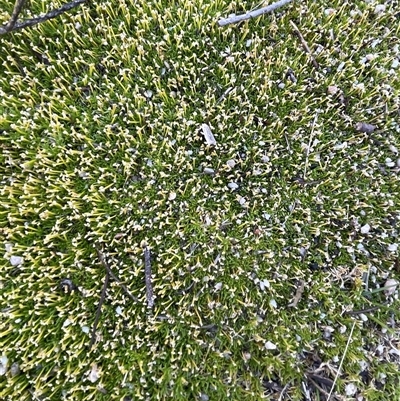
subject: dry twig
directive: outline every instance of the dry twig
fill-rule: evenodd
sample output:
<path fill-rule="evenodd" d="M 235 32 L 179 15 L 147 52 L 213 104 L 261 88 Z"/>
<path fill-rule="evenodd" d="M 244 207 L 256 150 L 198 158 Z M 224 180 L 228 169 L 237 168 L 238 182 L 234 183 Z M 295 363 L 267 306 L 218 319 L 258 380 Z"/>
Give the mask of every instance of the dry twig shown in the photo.
<path fill-rule="evenodd" d="M 103 254 L 97 249 L 98 256 L 101 262 L 107 271 L 111 278 L 115 280 L 118 284 L 125 292 L 130 298 L 136 302 L 138 302 L 138 298 L 132 295 L 128 289 L 122 282 L 112 271 L 110 267 L 105 259 Z"/>
<path fill-rule="evenodd" d="M 304 291 L 305 284 L 304 280 L 300 280 L 299 287 L 298 285 L 293 301 L 287 306 L 292 307 L 296 307 L 301 298 L 302 295 Z"/>
<path fill-rule="evenodd" d="M 51 11 L 46 14 L 36 17 L 17 23 L 18 17 L 26 0 L 17 0 L 10 20 L 7 24 L 0 27 L 0 36 L 10 32 L 39 24 L 53 18 L 57 17 L 65 12 L 70 10 L 87 1 L 88 0 L 74 0 L 70 2 L 65 4 L 59 8 Z"/>
<path fill-rule="evenodd" d="M 230 17 L 218 20 L 218 25 L 221 27 L 230 24 L 236 23 L 260 16 L 271 12 L 291 2 L 293 0 L 281 0 L 268 6 L 253 11 L 247 12 L 244 14 Z"/>
<path fill-rule="evenodd" d="M 313 66 L 317 69 L 319 69 L 319 66 L 312 53 L 308 45 L 299 29 L 296 25 L 292 20 L 290 20 L 290 24 L 291 24 L 295 31 L 295 32 L 299 38 L 302 45 L 304 49 L 307 53 L 309 53 Z"/>
<path fill-rule="evenodd" d="M 105 300 L 107 290 L 109 283 L 109 279 L 110 277 L 108 269 L 106 267 L 106 274 L 103 286 L 99 303 L 97 309 L 94 323 L 93 324 L 92 333 L 90 342 L 89 347 L 90 349 L 93 345 L 95 340 L 97 326 L 101 315 L 101 310 Z M 104 265 L 104 259 L 100 251 L 98 250 L 97 250 L 99 257 L 99 258 L 103 265 Z"/>
<path fill-rule="evenodd" d="M 152 286 L 151 275 L 151 271 L 150 252 L 146 245 L 144 249 L 144 253 L 145 273 L 146 295 L 148 306 L 148 308 L 152 308 L 154 305 L 154 295 Z"/>

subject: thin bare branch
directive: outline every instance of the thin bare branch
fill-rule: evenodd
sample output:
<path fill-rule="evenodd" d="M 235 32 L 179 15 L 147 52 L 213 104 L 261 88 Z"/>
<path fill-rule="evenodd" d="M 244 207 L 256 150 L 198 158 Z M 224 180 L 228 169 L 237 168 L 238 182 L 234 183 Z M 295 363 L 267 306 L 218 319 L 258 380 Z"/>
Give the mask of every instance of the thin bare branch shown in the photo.
<path fill-rule="evenodd" d="M 145 275 L 146 295 L 146 296 L 149 309 L 150 307 L 151 309 L 154 305 L 154 295 L 152 286 L 151 275 L 151 268 L 150 253 L 149 249 L 145 246 L 144 251 Z"/>
<path fill-rule="evenodd" d="M 107 271 L 111 278 L 115 280 L 118 284 L 133 301 L 137 302 L 139 301 L 137 297 L 133 296 L 128 289 L 116 275 L 114 274 L 109 265 L 105 259 L 103 253 L 98 249 L 96 249 L 98 254 L 99 259 Z"/>
<path fill-rule="evenodd" d="M 308 45 L 299 29 L 296 25 L 292 20 L 290 20 L 290 24 L 291 24 L 295 31 L 295 32 L 299 38 L 302 45 L 304 49 L 307 53 L 309 53 L 313 66 L 317 69 L 319 69 L 319 65 L 315 59 Z"/>
<path fill-rule="evenodd" d="M 85 3 L 88 0 L 74 0 L 56 9 L 51 11 L 46 14 L 23 21 L 18 23 L 14 22 L 11 26 L 11 28 L 9 28 L 10 23 L 14 17 L 12 16 L 8 24 L 4 25 L 0 27 L 0 36 L 10 32 L 22 29 L 28 27 L 33 26 L 46 21 L 53 18 L 57 17 L 65 12 L 70 10 L 76 7 L 81 4 Z M 14 15 L 15 10 L 14 8 L 13 15 Z M 18 17 L 19 11 L 16 17 Z"/>
<path fill-rule="evenodd" d="M 16 2 L 10 19 L 7 25 L 6 26 L 7 31 L 11 31 L 14 27 L 17 21 L 18 17 L 22 10 L 26 1 L 27 0 L 16 0 Z"/>
<path fill-rule="evenodd" d="M 260 16 L 271 12 L 293 1 L 291 0 L 280 0 L 268 6 L 261 8 L 257 10 L 247 12 L 244 14 L 230 17 L 218 20 L 218 25 L 221 27 L 230 24 L 236 23 Z"/>
<path fill-rule="evenodd" d="M 110 275 L 109 274 L 108 270 L 106 268 L 106 274 L 103 286 L 99 303 L 97 309 L 94 323 L 93 324 L 91 339 L 90 341 L 89 348 L 93 348 L 92 347 L 95 341 L 96 331 L 101 314 L 102 304 L 103 306 L 106 297 L 107 287 L 108 289 Z M 100 252 L 98 251 L 98 252 L 100 256 Z"/>

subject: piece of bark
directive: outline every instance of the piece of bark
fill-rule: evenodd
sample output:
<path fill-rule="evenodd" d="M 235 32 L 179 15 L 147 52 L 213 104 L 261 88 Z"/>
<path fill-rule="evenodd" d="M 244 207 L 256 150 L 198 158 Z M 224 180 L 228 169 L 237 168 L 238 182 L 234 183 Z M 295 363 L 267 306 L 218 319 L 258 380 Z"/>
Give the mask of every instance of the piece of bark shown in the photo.
<path fill-rule="evenodd" d="M 291 307 L 296 307 L 301 298 L 302 295 L 304 291 L 305 284 L 304 280 L 300 280 L 299 284 L 297 288 L 296 293 L 293 300 L 288 306 Z"/>

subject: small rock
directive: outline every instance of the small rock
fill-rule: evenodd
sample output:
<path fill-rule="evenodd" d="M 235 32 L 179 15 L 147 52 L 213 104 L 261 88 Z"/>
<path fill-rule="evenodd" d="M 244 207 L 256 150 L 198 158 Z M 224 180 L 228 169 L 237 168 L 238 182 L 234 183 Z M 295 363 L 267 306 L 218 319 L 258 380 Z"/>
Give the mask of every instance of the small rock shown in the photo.
<path fill-rule="evenodd" d="M 5 243 L 5 248 L 6 252 L 12 252 L 13 244 L 11 243 Z"/>
<path fill-rule="evenodd" d="M 347 396 L 352 396 L 357 392 L 357 388 L 354 383 L 350 383 L 345 386 L 345 392 Z"/>
<path fill-rule="evenodd" d="M 368 123 L 362 122 L 358 122 L 355 126 L 356 131 L 369 134 L 373 133 L 376 128 L 374 125 Z"/>
<path fill-rule="evenodd" d="M 332 8 L 328 8 L 324 10 L 324 14 L 327 16 L 333 15 L 334 14 L 336 10 Z"/>
<path fill-rule="evenodd" d="M 235 190 L 239 188 L 239 185 L 233 182 L 229 182 L 231 183 L 228 183 L 227 187 L 228 185 L 228 189 L 229 188 L 233 190 Z"/>
<path fill-rule="evenodd" d="M 259 285 L 261 290 L 264 291 L 265 289 L 270 287 L 270 284 L 268 280 L 266 279 L 259 281 Z"/>
<path fill-rule="evenodd" d="M 238 199 L 240 205 L 243 206 L 246 204 L 246 199 L 244 197 L 240 197 L 239 200 Z"/>
<path fill-rule="evenodd" d="M 153 92 L 150 90 L 146 90 L 144 93 L 145 97 L 148 99 L 149 99 L 153 96 Z"/>
<path fill-rule="evenodd" d="M 209 396 L 207 394 L 203 393 L 201 393 L 199 399 L 201 401 L 209 401 Z"/>
<path fill-rule="evenodd" d="M 384 292 L 386 296 L 387 297 L 388 297 L 394 293 L 396 291 L 398 284 L 397 280 L 393 279 L 388 279 L 385 284 L 384 287 L 385 288 Z"/>
<path fill-rule="evenodd" d="M 375 14 L 379 14 L 385 11 L 386 9 L 386 5 L 384 4 L 379 4 L 375 6 L 374 12 Z"/>
<path fill-rule="evenodd" d="M 390 244 L 387 249 L 391 252 L 396 252 L 398 248 L 398 244 L 396 243 L 392 244 Z"/>
<path fill-rule="evenodd" d="M 93 363 L 95 364 L 92 364 L 92 368 L 89 374 L 89 378 L 88 376 L 90 382 L 95 383 L 100 377 L 98 369 L 97 364 Z"/>
<path fill-rule="evenodd" d="M 363 234 L 365 234 L 369 233 L 369 232 L 371 228 L 369 224 L 366 224 L 360 228 L 360 232 Z"/>
<path fill-rule="evenodd" d="M 171 192 L 169 195 L 168 200 L 169 200 L 171 201 L 176 199 L 177 195 L 175 192 Z"/>
<path fill-rule="evenodd" d="M 386 166 L 392 168 L 390 167 L 394 167 L 395 166 L 395 162 L 393 162 L 391 158 L 386 158 L 385 161 Z"/>
<path fill-rule="evenodd" d="M 265 348 L 268 350 L 274 350 L 278 347 L 276 345 L 269 341 L 268 340 L 265 344 Z"/>
<path fill-rule="evenodd" d="M 333 95 L 337 94 L 339 90 L 340 89 L 336 86 L 332 85 L 330 86 L 328 86 L 327 90 L 328 94 Z"/>
<path fill-rule="evenodd" d="M 204 168 L 203 172 L 208 175 L 213 175 L 215 174 L 215 170 L 211 168 L 205 167 L 207 168 Z"/>
<path fill-rule="evenodd" d="M 23 258 L 19 256 L 13 256 L 15 255 L 11 256 L 10 261 L 11 265 L 14 266 L 18 266 L 22 264 L 23 262 Z"/>
<path fill-rule="evenodd" d="M 8 360 L 7 356 L 3 354 L 0 358 L 0 376 L 2 376 L 6 374 L 7 370 Z"/>
<path fill-rule="evenodd" d="M 228 160 L 226 163 L 229 168 L 234 168 L 236 164 L 237 163 L 233 160 Z"/>
<path fill-rule="evenodd" d="M 210 145 L 215 145 L 217 144 L 214 136 L 209 125 L 204 123 L 201 126 L 201 128 L 207 144 Z"/>

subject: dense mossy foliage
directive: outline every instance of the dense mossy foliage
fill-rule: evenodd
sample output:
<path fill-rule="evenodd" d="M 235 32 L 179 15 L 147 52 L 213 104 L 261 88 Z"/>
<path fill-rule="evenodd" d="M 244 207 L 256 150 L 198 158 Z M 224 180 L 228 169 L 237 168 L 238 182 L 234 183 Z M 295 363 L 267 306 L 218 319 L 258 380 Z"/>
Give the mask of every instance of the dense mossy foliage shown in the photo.
<path fill-rule="evenodd" d="M 399 305 L 396 286 L 399 279 L 400 161 L 399 93 L 400 51 L 400 21 L 395 2 L 355 1 L 296 1 L 270 15 L 221 28 L 218 19 L 257 7 L 257 2 L 222 0 L 167 0 L 107 1 L 93 0 L 51 21 L 0 37 L 0 236 L 2 245 L 0 283 L 0 399 L 5 400 L 273 400 L 399 400 Z M 106 273 L 96 249 L 103 253 L 110 268 L 138 302 L 133 301 L 117 280 L 111 278 L 91 348 L 90 341 Z M 147 305 L 143 252 L 144 245 L 151 251 L 152 286 L 155 297 L 153 309 Z M 62 2 L 29 1 L 32 16 L 59 6 Z M 13 8 L 9 1 L 0 0 L 1 20 L 5 24 Z M 312 62 L 290 21 L 295 22 L 318 65 Z M 217 145 L 208 145 L 203 132 L 210 129 Z"/>

